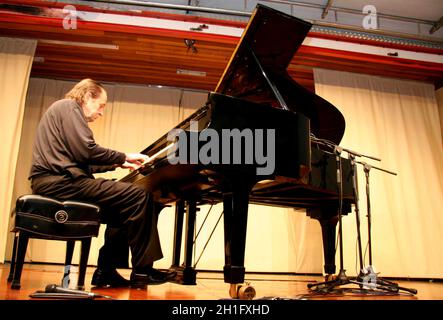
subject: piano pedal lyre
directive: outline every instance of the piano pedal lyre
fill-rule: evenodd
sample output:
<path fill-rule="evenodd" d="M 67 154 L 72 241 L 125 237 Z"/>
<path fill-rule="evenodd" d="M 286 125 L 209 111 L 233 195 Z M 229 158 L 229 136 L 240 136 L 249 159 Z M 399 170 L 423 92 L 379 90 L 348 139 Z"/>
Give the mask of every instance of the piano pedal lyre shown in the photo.
<path fill-rule="evenodd" d="M 251 300 L 256 296 L 256 292 L 254 288 L 249 282 L 245 282 L 244 284 L 230 284 L 230 288 L 229 291 L 230 297 L 234 299 L 247 300 Z"/>

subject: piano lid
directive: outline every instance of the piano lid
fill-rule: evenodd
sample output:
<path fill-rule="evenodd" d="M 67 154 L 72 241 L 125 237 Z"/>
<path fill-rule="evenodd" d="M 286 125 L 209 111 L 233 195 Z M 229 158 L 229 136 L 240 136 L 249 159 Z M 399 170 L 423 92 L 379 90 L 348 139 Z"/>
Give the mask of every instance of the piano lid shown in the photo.
<path fill-rule="evenodd" d="M 310 23 L 263 5 L 258 4 L 216 88 L 215 92 L 256 102 L 270 104 L 275 107 L 287 109 L 304 114 L 311 120 L 311 132 L 318 138 L 327 139 L 339 145 L 345 129 L 345 120 L 339 110 L 326 100 L 304 88 L 291 78 L 287 71 L 288 66 L 296 52 L 304 40 L 312 25 Z"/>

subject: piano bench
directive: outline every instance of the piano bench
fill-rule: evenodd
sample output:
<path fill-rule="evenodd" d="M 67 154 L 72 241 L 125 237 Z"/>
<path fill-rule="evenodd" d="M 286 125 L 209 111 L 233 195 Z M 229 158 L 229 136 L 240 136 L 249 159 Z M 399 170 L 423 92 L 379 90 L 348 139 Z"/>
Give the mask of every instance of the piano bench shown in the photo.
<path fill-rule="evenodd" d="M 59 240 L 67 242 L 65 261 L 64 274 L 61 283 L 62 287 L 69 287 L 69 276 L 75 241 L 81 241 L 81 248 L 77 289 L 83 290 L 86 271 L 92 237 L 97 237 L 100 226 L 100 208 L 95 205 L 77 201 L 66 201 L 62 202 L 55 199 L 36 195 L 24 195 L 17 198 L 15 209 L 15 225 L 12 231 L 15 233 L 10 270 L 7 282 L 11 282 L 11 289 L 20 289 L 21 286 L 20 281 L 29 238 L 33 238 L 49 240 Z"/>

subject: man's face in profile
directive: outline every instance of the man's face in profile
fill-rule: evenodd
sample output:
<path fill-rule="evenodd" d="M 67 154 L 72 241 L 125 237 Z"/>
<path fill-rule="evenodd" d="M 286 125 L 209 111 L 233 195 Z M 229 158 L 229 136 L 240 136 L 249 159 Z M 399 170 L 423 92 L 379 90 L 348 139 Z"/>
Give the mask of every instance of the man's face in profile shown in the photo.
<path fill-rule="evenodd" d="M 102 91 L 100 95 L 96 98 L 93 98 L 91 93 L 87 93 L 85 96 L 84 102 L 82 108 L 87 122 L 92 122 L 104 115 L 104 109 L 106 105 L 107 100 L 107 96 L 105 91 Z"/>

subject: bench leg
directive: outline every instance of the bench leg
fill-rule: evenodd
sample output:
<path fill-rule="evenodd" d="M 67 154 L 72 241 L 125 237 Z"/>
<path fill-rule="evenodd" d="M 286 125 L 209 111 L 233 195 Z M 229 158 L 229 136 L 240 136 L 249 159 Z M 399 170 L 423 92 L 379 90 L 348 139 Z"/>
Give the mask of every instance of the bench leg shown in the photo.
<path fill-rule="evenodd" d="M 70 274 L 72 266 L 72 261 L 73 253 L 75 245 L 75 240 L 68 240 L 66 246 L 66 252 L 65 259 L 64 272 L 62 280 L 61 285 L 64 288 L 68 288 L 70 283 Z"/>
<path fill-rule="evenodd" d="M 20 289 L 21 286 L 20 283 L 21 276 L 26 252 L 29 239 L 28 233 L 24 232 L 20 232 L 19 235 L 18 239 L 17 254 L 16 264 L 14 269 L 14 274 L 11 286 L 11 289 Z"/>
<path fill-rule="evenodd" d="M 91 242 L 91 238 L 86 238 L 81 240 L 81 253 L 80 258 L 79 271 L 77 287 L 78 290 L 84 290 L 85 286 L 84 284 L 85 282 L 85 278 L 88 260 L 90 249 Z"/>
<path fill-rule="evenodd" d="M 16 260 L 18 240 L 18 232 L 15 232 L 14 234 L 14 238 L 12 256 L 11 260 L 10 271 L 7 280 L 7 282 L 11 282 L 13 280 L 15 268 L 16 266 Z"/>

